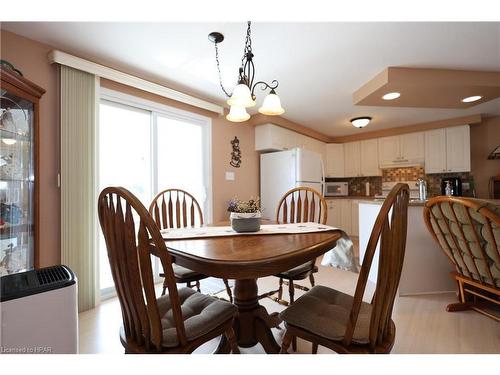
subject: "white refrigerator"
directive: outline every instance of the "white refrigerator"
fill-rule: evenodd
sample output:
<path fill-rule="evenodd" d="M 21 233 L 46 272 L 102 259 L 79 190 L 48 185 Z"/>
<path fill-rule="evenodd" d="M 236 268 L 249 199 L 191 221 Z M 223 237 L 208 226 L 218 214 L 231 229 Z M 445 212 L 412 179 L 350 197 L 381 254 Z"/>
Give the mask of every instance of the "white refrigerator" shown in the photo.
<path fill-rule="evenodd" d="M 260 158 L 260 194 L 262 213 L 262 218 L 274 220 L 278 203 L 284 194 L 290 189 L 301 186 L 313 188 L 323 195 L 324 169 L 322 159 L 320 154 L 301 148 L 296 148 L 284 151 L 262 154 Z"/>

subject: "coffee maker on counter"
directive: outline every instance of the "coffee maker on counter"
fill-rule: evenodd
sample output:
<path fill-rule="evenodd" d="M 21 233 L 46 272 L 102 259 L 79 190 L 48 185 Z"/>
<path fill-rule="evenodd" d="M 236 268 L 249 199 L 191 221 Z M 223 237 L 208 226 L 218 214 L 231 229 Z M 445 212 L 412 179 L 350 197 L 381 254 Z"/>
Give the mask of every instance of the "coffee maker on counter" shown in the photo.
<path fill-rule="evenodd" d="M 441 179 L 441 195 L 456 196 L 462 196 L 462 182 L 460 178 L 458 177 L 447 177 Z"/>

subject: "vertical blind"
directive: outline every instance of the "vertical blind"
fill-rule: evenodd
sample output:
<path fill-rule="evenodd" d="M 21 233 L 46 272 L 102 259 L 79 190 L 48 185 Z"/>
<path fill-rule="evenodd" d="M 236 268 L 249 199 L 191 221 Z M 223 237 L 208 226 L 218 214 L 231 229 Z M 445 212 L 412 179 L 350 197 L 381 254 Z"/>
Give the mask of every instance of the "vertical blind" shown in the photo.
<path fill-rule="evenodd" d="M 95 188 L 96 122 L 96 89 L 99 85 L 94 75 L 62 65 L 60 71 L 61 125 L 60 133 L 61 137 L 61 261 L 76 273 L 78 280 L 78 297 L 79 311 L 85 311 L 95 306 L 97 285 L 96 278 L 97 274 L 96 247 L 96 225 L 97 221 Z"/>

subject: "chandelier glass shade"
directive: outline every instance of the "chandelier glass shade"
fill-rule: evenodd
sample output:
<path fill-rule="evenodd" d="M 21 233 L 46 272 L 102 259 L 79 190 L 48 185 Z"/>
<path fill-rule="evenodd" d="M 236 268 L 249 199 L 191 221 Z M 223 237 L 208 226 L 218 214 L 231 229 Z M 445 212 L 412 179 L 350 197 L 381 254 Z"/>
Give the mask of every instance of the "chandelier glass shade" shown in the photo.
<path fill-rule="evenodd" d="M 279 84 L 277 80 L 273 80 L 270 84 L 263 81 L 258 81 L 254 83 L 255 75 L 255 66 L 253 61 L 253 57 L 251 41 L 251 22 L 247 21 L 247 30 L 244 51 L 238 76 L 238 83 L 231 94 L 227 91 L 222 83 L 222 79 L 219 60 L 218 44 L 224 40 L 224 36 L 221 33 L 215 32 L 210 33 L 208 37 L 215 45 L 215 55 L 217 68 L 219 76 L 219 83 L 222 90 L 228 98 L 227 103 L 230 107 L 229 113 L 226 117 L 229 121 L 238 122 L 242 122 L 248 120 L 251 116 L 246 112 L 246 108 L 250 108 L 256 106 L 256 98 L 255 91 L 256 87 L 260 87 L 263 91 L 269 89 L 270 91 L 259 110 L 260 113 L 267 115 L 282 115 L 285 111 L 281 105 L 281 101 L 275 91 Z"/>
<path fill-rule="evenodd" d="M 255 106 L 256 102 L 252 98 L 252 96 L 249 88 L 245 83 L 240 83 L 235 87 L 231 96 L 227 101 L 228 105 L 233 106 L 242 106 L 248 108 Z"/>
<path fill-rule="evenodd" d="M 250 116 L 247 112 L 245 107 L 244 106 L 232 105 L 228 114 L 227 116 L 226 114 L 226 119 L 232 122 L 242 122 L 247 121 L 250 117 Z"/>
<path fill-rule="evenodd" d="M 282 108 L 280 99 L 278 95 L 276 95 L 275 91 L 271 89 L 271 92 L 266 96 L 262 105 L 259 109 L 258 111 L 263 114 L 268 115 L 280 115 L 284 113 L 286 111 Z"/>

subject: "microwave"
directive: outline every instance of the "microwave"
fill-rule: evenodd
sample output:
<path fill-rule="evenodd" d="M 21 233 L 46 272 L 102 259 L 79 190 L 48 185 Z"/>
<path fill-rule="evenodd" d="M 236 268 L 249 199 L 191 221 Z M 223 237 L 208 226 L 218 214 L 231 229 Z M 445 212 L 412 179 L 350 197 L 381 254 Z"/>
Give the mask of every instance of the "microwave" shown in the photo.
<path fill-rule="evenodd" d="M 325 185 L 325 196 L 329 197 L 342 196 L 348 196 L 348 182 L 326 182 Z"/>

